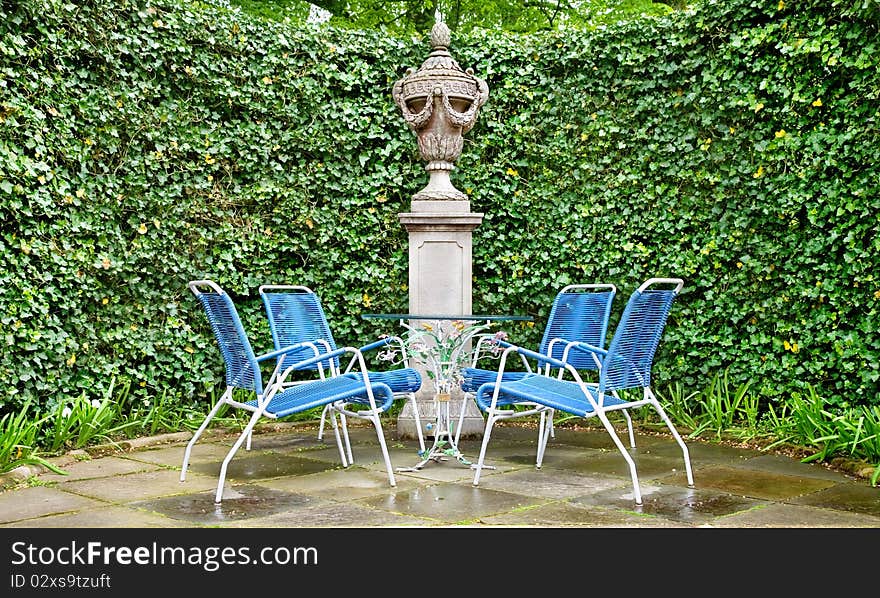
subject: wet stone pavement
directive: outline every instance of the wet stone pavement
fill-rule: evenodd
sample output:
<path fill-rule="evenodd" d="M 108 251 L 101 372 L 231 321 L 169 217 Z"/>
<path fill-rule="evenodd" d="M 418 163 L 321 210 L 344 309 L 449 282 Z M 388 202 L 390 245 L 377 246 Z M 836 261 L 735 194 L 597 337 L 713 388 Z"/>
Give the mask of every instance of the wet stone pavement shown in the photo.
<path fill-rule="evenodd" d="M 627 464 L 604 431 L 559 428 L 549 443 L 542 469 L 535 469 L 536 429 L 519 426 L 496 426 L 486 459 L 495 469 L 483 469 L 479 486 L 473 486 L 473 470 L 453 459 L 428 463 L 420 471 L 396 473 L 397 487 L 390 487 L 373 428 L 353 425 L 351 435 L 355 464 L 342 469 L 332 433 L 318 441 L 315 426 L 298 424 L 255 434 L 250 452 L 242 448 L 229 465 L 223 503 L 213 503 L 219 466 L 235 437 L 213 434 L 194 447 L 186 482 L 178 481 L 186 440 L 93 458 L 59 461 L 68 475 L 47 472 L 0 493 L 0 528 L 184 528 L 191 527 L 264 528 L 536 527 L 590 528 L 880 528 L 880 489 L 858 479 L 789 457 L 687 439 L 696 486 L 688 488 L 681 452 L 672 438 L 636 434 L 637 449 L 632 450 L 641 485 L 643 505 L 635 506 Z M 418 462 L 417 441 L 397 439 L 385 424 L 392 464 L 404 468 Z M 480 450 L 480 439 L 464 439 L 460 448 L 474 462 Z"/>

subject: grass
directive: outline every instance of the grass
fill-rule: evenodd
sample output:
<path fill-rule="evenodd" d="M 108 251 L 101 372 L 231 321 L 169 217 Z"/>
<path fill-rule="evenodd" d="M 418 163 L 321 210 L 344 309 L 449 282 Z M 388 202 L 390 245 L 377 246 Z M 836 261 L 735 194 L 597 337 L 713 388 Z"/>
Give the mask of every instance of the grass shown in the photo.
<path fill-rule="evenodd" d="M 18 414 L 7 413 L 0 420 L 0 473 L 4 473 L 25 465 L 40 465 L 58 473 L 65 473 L 40 456 L 37 440 L 40 429 L 45 420 L 40 418 L 33 418 L 29 416 L 30 404 L 25 404 Z"/>
<path fill-rule="evenodd" d="M 768 403 L 762 408 L 760 395 L 752 392 L 750 381 L 733 388 L 729 383 L 726 371 L 713 377 L 704 391 L 687 393 L 679 384 L 670 384 L 657 395 L 671 419 L 677 424 L 691 430 L 690 436 L 695 438 L 711 432 L 716 438 L 730 437 L 751 441 L 765 441 L 763 448 L 769 450 L 785 445 L 798 447 L 808 454 L 801 461 L 808 462 L 828 462 L 838 457 L 861 460 L 875 465 L 869 482 L 876 487 L 880 478 L 880 406 L 861 406 L 854 408 L 831 410 L 818 391 L 809 385 L 805 392 L 792 392 L 790 396 L 776 404 Z"/>

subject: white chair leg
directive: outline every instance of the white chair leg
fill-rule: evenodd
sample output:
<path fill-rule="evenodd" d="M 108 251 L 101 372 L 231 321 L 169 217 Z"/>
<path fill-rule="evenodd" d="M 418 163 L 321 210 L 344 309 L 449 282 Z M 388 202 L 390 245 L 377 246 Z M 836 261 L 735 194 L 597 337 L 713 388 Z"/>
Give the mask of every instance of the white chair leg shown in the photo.
<path fill-rule="evenodd" d="M 221 407 L 225 402 L 226 395 L 229 391 L 227 391 L 210 411 L 203 422 L 193 435 L 186 447 L 180 477 L 181 482 L 185 481 L 186 474 L 192 449 L 194 445 L 202 434 Z"/>
<path fill-rule="evenodd" d="M 538 429 L 537 449 L 536 464 L 536 468 L 540 469 L 542 460 L 542 448 L 544 444 L 544 438 L 546 431 L 546 412 L 541 412 L 540 415 Z"/>
<path fill-rule="evenodd" d="M 348 463 L 353 464 L 354 462 L 350 439 L 349 433 L 348 432 L 347 421 L 346 417 L 344 413 L 340 413 L 339 416 L 340 420 L 340 424 L 342 431 L 348 458 Z"/>
<path fill-rule="evenodd" d="M 693 473 L 689 456 L 689 451 L 683 440 L 675 427 L 659 403 L 655 398 L 651 403 L 655 410 L 664 422 L 672 434 L 682 451 L 685 464 L 688 483 L 689 487 L 694 487 Z"/>
<path fill-rule="evenodd" d="M 343 467 L 348 467 L 349 463 L 343 445 L 342 439 L 340 435 L 339 428 L 336 418 L 336 414 L 334 410 L 330 409 L 329 412 L 329 417 L 334 434 L 341 461 Z M 326 406 L 324 411 L 327 411 Z"/>
<path fill-rule="evenodd" d="M 537 458 L 536 467 L 538 469 L 542 468 L 543 459 L 545 454 L 547 443 L 552 433 L 553 419 L 554 411 L 550 410 L 546 415 L 546 423 L 544 424 L 545 428 L 543 434 L 539 434 L 538 454 Z M 541 413 L 543 422 L 545 413 Z"/>
<path fill-rule="evenodd" d="M 372 421 L 376 430 L 379 442 L 383 455 L 389 479 L 389 482 L 392 487 L 396 487 L 396 480 L 394 474 L 393 469 L 384 436 L 380 420 L 378 414 L 374 413 L 370 418 Z"/>
<path fill-rule="evenodd" d="M 622 412 L 626 420 L 630 444 L 630 447 L 634 449 L 636 446 L 633 430 L 632 422 L 631 417 L 627 409 L 623 409 Z"/>
<path fill-rule="evenodd" d="M 239 436 L 226 456 L 221 466 L 218 484 L 215 497 L 215 503 L 220 503 L 222 499 L 223 488 L 228 466 L 233 457 L 241 445 L 250 434 L 254 426 L 263 413 L 262 409 L 253 413 L 245 429 Z"/>
<path fill-rule="evenodd" d="M 607 418 L 604 413 L 600 411 L 598 415 L 603 424 L 619 451 L 622 455 L 629 466 L 633 487 L 634 498 L 636 505 L 642 505 L 642 500 L 638 478 L 635 464 L 610 422 Z"/>
<path fill-rule="evenodd" d="M 485 456 L 490 437 L 492 426 L 494 425 L 495 419 L 494 415 L 490 411 L 487 418 L 486 426 L 479 456 L 477 463 L 475 467 L 475 472 L 473 481 L 473 485 L 477 487 L 479 480 L 484 463 Z"/>
<path fill-rule="evenodd" d="M 417 400 L 415 393 L 409 393 L 409 395 L 413 411 L 415 425 L 420 448 L 420 454 L 426 452 L 425 443 L 418 409 Z"/>
<path fill-rule="evenodd" d="M 319 441 L 323 440 L 323 435 L 325 424 L 327 414 L 330 407 L 328 405 L 322 410 L 317 438 Z"/>

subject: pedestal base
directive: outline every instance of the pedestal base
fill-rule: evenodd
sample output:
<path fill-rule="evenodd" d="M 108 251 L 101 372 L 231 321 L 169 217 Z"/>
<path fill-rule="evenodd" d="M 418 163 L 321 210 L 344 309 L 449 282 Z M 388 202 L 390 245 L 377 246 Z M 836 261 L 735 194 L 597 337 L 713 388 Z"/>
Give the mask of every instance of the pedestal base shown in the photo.
<path fill-rule="evenodd" d="M 456 434 L 462 402 L 464 401 L 465 409 L 460 438 L 482 438 L 485 427 L 485 421 L 482 414 L 472 399 L 466 399 L 453 398 L 450 402 L 450 423 L 453 435 Z M 435 434 L 437 418 L 436 403 L 433 398 L 419 396 L 416 401 L 423 434 L 425 438 L 432 438 Z M 397 433 L 400 438 L 417 439 L 417 434 L 412 406 L 412 402 L 407 401 L 398 416 L 397 423 Z M 432 426 L 428 430 L 428 425 Z"/>

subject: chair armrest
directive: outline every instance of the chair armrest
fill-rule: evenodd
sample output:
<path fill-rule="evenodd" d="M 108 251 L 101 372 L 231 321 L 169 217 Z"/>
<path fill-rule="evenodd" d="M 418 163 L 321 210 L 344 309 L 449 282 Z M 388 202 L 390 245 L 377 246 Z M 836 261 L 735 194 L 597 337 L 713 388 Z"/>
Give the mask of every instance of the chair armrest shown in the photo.
<path fill-rule="evenodd" d="M 589 343 L 572 343 L 566 348 L 566 352 L 568 352 L 568 349 L 576 349 L 585 353 L 592 353 L 594 356 L 599 355 L 604 357 L 608 354 L 608 350 Z"/>
<path fill-rule="evenodd" d="M 567 361 L 569 352 L 572 349 L 588 353 L 591 355 L 596 366 L 597 370 L 601 372 L 604 358 L 607 354 L 607 350 L 595 346 L 584 342 L 571 342 L 564 347 L 563 360 Z M 562 373 L 560 371 L 560 378 Z"/>
<path fill-rule="evenodd" d="M 533 351 L 520 347 L 513 346 L 509 347 L 513 349 L 523 357 L 530 358 L 542 363 L 546 363 L 561 368 L 566 368 L 566 362 L 535 351 Z"/>
<path fill-rule="evenodd" d="M 312 348 L 316 356 L 320 353 L 317 348 L 313 343 L 305 342 L 307 343 L 299 343 L 292 345 L 257 356 L 255 361 L 260 362 L 282 356 L 294 351 L 306 348 Z"/>
<path fill-rule="evenodd" d="M 607 355 L 607 350 L 595 346 L 588 343 L 581 342 L 571 343 L 570 347 L 584 352 L 588 352 L 601 355 L 603 357 Z"/>
<path fill-rule="evenodd" d="M 390 337 L 390 336 L 378 340 L 366 345 L 359 347 L 359 350 L 363 353 L 385 346 L 386 346 L 396 339 L 396 337 Z"/>
<path fill-rule="evenodd" d="M 533 359 L 540 363 L 548 364 L 561 370 L 559 378 L 561 380 L 563 371 L 569 372 L 573 378 L 573 382 L 582 387 L 584 384 L 577 370 L 570 364 L 566 362 L 541 353 L 513 345 L 511 345 L 502 354 L 496 379 L 494 383 L 487 382 L 480 386 L 480 389 L 492 387 L 492 396 L 490 406 L 490 410 L 494 411 L 497 407 L 498 396 L 504 384 L 503 379 L 503 375 L 508 355 L 512 352 L 516 352 L 524 359 L 528 358 Z M 549 366 L 547 372 L 544 376 L 549 377 Z"/>
<path fill-rule="evenodd" d="M 331 360 L 344 354 L 353 353 L 352 363 L 358 362 L 371 410 L 377 410 L 373 389 L 373 385 L 362 353 L 358 348 L 349 346 L 336 349 L 328 353 L 322 353 L 289 366 L 278 376 L 278 365 L 270 380 L 268 386 L 273 388 L 273 392 L 269 394 L 270 398 L 282 387 L 288 375 L 292 372 L 313 364 Z M 379 388 L 391 390 L 386 385 L 379 384 Z M 295 345 L 280 351 L 290 351 Z M 310 345 L 314 347 L 313 343 L 303 343 L 302 345 Z"/>
<path fill-rule="evenodd" d="M 343 348 L 340 348 L 328 353 L 320 353 L 310 358 L 298 362 L 289 366 L 285 372 L 285 377 L 291 370 L 300 369 L 310 365 L 324 361 L 327 361 L 349 352 L 359 352 L 358 349 L 351 347 L 347 347 Z M 303 343 L 303 345 L 308 345 L 311 343 Z"/>

